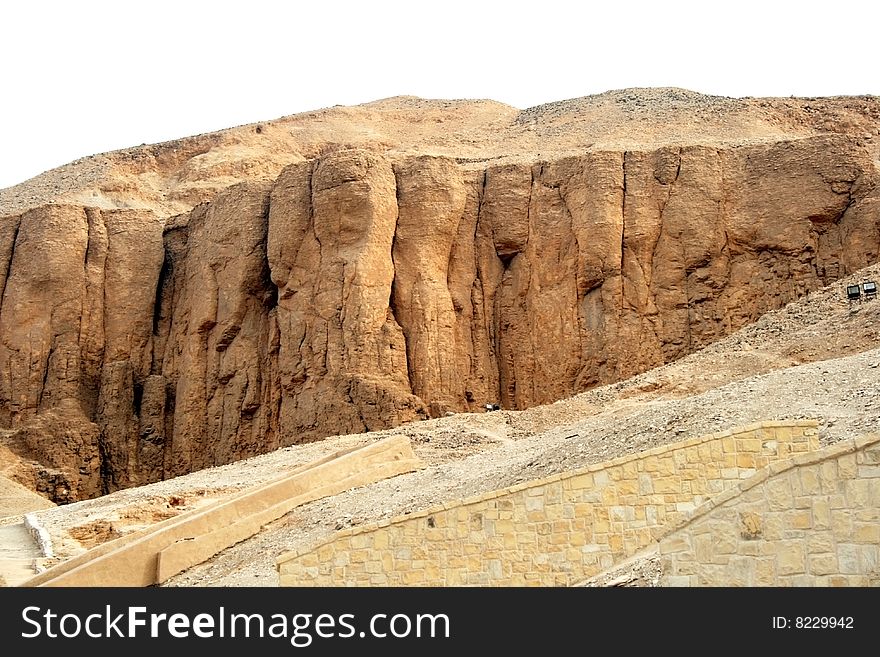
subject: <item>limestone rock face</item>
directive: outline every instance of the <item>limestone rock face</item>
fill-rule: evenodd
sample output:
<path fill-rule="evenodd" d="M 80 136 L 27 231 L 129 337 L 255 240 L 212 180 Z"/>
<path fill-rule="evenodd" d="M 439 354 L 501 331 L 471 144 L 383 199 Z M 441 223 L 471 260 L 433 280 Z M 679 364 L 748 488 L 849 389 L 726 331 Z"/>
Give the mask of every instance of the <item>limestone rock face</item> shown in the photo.
<path fill-rule="evenodd" d="M 448 156 L 386 156 L 365 149 L 343 149 L 285 167 L 276 180 L 236 184 L 191 211 L 165 221 L 148 210 L 106 210 L 68 205 L 49 205 L 0 220 L 0 424 L 10 432 L 6 441 L 25 463 L 19 478 L 59 500 L 80 499 L 334 434 L 374 430 L 451 411 L 480 411 L 487 402 L 519 409 L 556 400 L 679 358 L 808 292 L 880 258 L 880 195 L 872 156 L 861 144 L 841 135 L 828 135 L 781 142 L 723 148 L 695 145 L 644 150 L 591 150 L 549 161 L 464 167 Z"/>
<path fill-rule="evenodd" d="M 103 489 L 103 480 L 115 481 L 116 471 L 127 485 L 130 470 L 137 470 L 136 436 L 130 436 L 127 428 L 134 420 L 134 382 L 149 374 L 152 358 L 152 318 L 156 283 L 163 258 L 163 221 L 146 210 L 97 210 L 71 206 L 46 206 L 3 221 L 6 226 L 16 226 L 4 284 L 0 320 L 0 411 L 4 425 L 19 432 L 13 439 L 36 464 L 48 464 L 64 473 L 72 499 L 97 494 Z"/>
<path fill-rule="evenodd" d="M 394 269 L 392 251 L 397 215 L 394 173 L 390 161 L 365 151 L 342 151 L 312 163 L 296 164 L 283 172 L 273 191 L 269 219 L 269 264 L 272 280 L 279 290 L 277 315 L 281 401 L 279 422 L 284 444 L 326 436 L 329 425 L 334 433 L 353 433 L 375 429 L 426 416 L 423 403 L 411 393 L 408 375 L 406 342 L 390 306 Z"/>

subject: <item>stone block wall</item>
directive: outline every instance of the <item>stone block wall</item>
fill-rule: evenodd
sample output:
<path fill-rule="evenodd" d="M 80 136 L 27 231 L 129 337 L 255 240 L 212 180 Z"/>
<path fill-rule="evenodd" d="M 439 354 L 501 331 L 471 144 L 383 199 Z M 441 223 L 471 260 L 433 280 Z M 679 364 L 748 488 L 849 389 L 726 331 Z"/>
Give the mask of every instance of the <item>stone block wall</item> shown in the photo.
<path fill-rule="evenodd" d="M 762 467 L 819 448 L 815 421 L 763 422 L 661 447 L 571 472 L 545 478 L 371 525 L 337 532 L 332 539 L 314 549 L 284 554 L 277 561 L 281 586 L 450 586 L 567 585 L 590 576 L 631 555 L 655 540 L 654 532 L 726 489 L 735 487 Z"/>
<path fill-rule="evenodd" d="M 680 520 L 660 542 L 661 563 L 664 573 L 660 584 L 671 586 L 880 586 L 880 436 L 875 435 L 836 444 L 815 453 L 802 454 L 788 462 L 773 464 L 767 469 L 706 503 L 692 514 Z"/>

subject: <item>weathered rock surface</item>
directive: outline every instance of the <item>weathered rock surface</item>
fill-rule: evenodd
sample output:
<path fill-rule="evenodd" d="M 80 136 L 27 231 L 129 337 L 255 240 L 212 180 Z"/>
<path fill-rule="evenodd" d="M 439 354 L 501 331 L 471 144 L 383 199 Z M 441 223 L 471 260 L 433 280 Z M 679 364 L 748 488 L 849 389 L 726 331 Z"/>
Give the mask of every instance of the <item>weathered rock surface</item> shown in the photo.
<path fill-rule="evenodd" d="M 582 153 L 532 162 L 504 162 L 477 167 L 438 155 L 390 155 L 367 149 L 340 149 L 284 167 L 277 179 L 242 182 L 171 220 L 144 209 L 109 210 L 79 205 L 48 205 L 4 218 L 0 223 L 0 423 L 10 434 L 3 442 L 23 460 L 18 478 L 58 501 L 78 499 L 169 477 L 323 436 L 379 429 L 452 411 L 479 411 L 490 401 L 515 410 L 547 403 L 679 358 L 880 257 L 880 195 L 872 153 L 861 140 L 830 134 L 778 142 L 736 146 L 684 145 L 645 149 L 584 149 Z"/>

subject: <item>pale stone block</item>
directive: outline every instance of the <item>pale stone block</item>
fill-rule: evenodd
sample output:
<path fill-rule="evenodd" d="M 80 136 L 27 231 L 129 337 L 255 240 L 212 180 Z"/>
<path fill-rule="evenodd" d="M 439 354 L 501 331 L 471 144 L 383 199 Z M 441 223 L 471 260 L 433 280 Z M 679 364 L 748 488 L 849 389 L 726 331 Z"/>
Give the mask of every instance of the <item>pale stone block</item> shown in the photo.
<path fill-rule="evenodd" d="M 695 536 L 691 540 L 693 547 L 693 551 L 696 559 L 701 562 L 710 562 L 715 553 L 715 540 L 711 534 L 700 534 Z M 686 546 L 683 550 L 689 549 Z"/>
<path fill-rule="evenodd" d="M 570 521 L 562 520 L 556 520 L 551 523 L 551 529 L 554 534 L 565 534 L 566 537 L 570 534 L 572 529 Z"/>
<path fill-rule="evenodd" d="M 829 553 L 835 551 L 835 541 L 832 533 L 827 531 L 813 532 L 808 534 L 806 538 L 807 542 L 807 548 L 810 553 Z"/>
<path fill-rule="evenodd" d="M 593 530 L 594 534 L 606 534 L 611 531 L 611 524 L 609 520 L 597 518 L 593 523 Z"/>
<path fill-rule="evenodd" d="M 870 573 L 876 575 L 880 570 L 880 546 L 876 545 L 863 545 L 859 545 L 860 573 Z"/>
<path fill-rule="evenodd" d="M 386 530 L 380 530 L 373 533 L 372 537 L 373 539 L 373 549 L 378 550 L 386 549 L 390 543 L 390 533 Z M 442 538 L 442 534 L 436 538 Z M 353 548 L 354 546 L 354 537 L 352 537 L 353 541 Z"/>
<path fill-rule="evenodd" d="M 808 495 L 800 496 L 794 498 L 791 508 L 798 509 L 808 509 L 812 508 L 813 502 L 813 497 Z"/>
<path fill-rule="evenodd" d="M 737 550 L 737 542 L 732 527 L 731 527 L 716 536 L 715 546 L 714 549 L 716 554 L 725 555 L 736 554 Z"/>
<path fill-rule="evenodd" d="M 836 554 L 837 554 L 839 573 L 846 574 L 857 575 L 862 573 L 861 554 L 861 546 L 857 545 L 841 543 L 837 547 Z"/>
<path fill-rule="evenodd" d="M 631 479 L 623 479 L 617 483 L 617 492 L 618 496 L 635 495 L 639 493 L 638 481 L 635 477 Z"/>
<path fill-rule="evenodd" d="M 619 503 L 619 498 L 616 484 L 613 484 L 606 487 L 602 490 L 602 503 L 607 506 L 615 505 Z"/>
<path fill-rule="evenodd" d="M 880 508 L 880 479 L 868 479 L 869 489 L 873 506 L 876 509 Z"/>
<path fill-rule="evenodd" d="M 656 478 L 653 483 L 654 492 L 656 493 L 665 495 L 679 493 L 681 489 L 681 484 L 680 480 L 670 477 Z"/>
<path fill-rule="evenodd" d="M 801 468 L 799 473 L 801 484 L 801 489 L 804 494 L 821 494 L 821 487 L 818 474 L 818 468 L 814 466 L 806 466 Z"/>
<path fill-rule="evenodd" d="M 836 460 L 829 460 L 820 464 L 819 469 L 820 487 L 825 494 L 837 492 L 839 481 Z"/>
<path fill-rule="evenodd" d="M 860 522 L 854 522 L 853 526 L 852 541 L 858 543 L 865 543 L 880 544 L 880 524 Z"/>
<path fill-rule="evenodd" d="M 832 494 L 827 497 L 830 509 L 841 509 L 846 507 L 846 497 L 842 494 Z"/>
<path fill-rule="evenodd" d="M 834 534 L 838 540 L 846 540 L 852 535 L 852 523 L 851 512 L 847 509 L 836 509 L 831 512 L 832 518 L 832 529 Z"/>
<path fill-rule="evenodd" d="M 810 575 L 802 574 L 804 575 L 797 575 L 790 579 L 790 585 L 797 587 L 806 587 L 813 586 L 815 578 Z"/>
<path fill-rule="evenodd" d="M 623 552 L 624 544 L 622 535 L 616 534 L 611 534 L 608 541 L 608 545 L 610 549 L 613 553 L 619 553 Z"/>
<path fill-rule="evenodd" d="M 753 567 L 754 569 L 752 579 L 750 583 L 751 586 L 762 586 L 764 587 L 775 586 L 777 582 L 776 567 L 776 563 L 774 559 L 770 558 L 763 558 L 753 560 Z"/>
<path fill-rule="evenodd" d="M 792 492 L 789 477 L 781 475 L 768 480 L 764 485 L 765 492 L 770 509 L 775 510 L 788 509 L 792 507 Z"/>
<path fill-rule="evenodd" d="M 817 576 L 834 574 L 838 573 L 837 554 L 829 553 L 824 554 L 813 554 L 809 556 L 809 563 L 810 573 Z"/>
<path fill-rule="evenodd" d="M 812 515 L 809 509 L 799 509 L 784 513 L 785 523 L 788 528 L 795 529 L 810 529 L 812 526 Z"/>
<path fill-rule="evenodd" d="M 880 478 L 880 465 L 858 465 L 858 476 L 861 478 Z"/>
<path fill-rule="evenodd" d="M 370 544 L 370 539 L 374 536 L 369 534 L 357 534 L 351 537 L 351 546 L 353 550 L 362 550 L 365 548 L 372 547 Z"/>
<path fill-rule="evenodd" d="M 805 573 L 805 553 L 803 544 L 799 541 L 780 541 L 776 547 L 776 558 L 777 572 L 781 575 L 791 575 Z"/>
<path fill-rule="evenodd" d="M 667 476 L 671 476 L 676 474 L 677 470 L 673 459 L 668 457 L 664 457 L 659 460 L 658 466 L 659 468 L 659 474 Z"/>
<path fill-rule="evenodd" d="M 303 566 L 317 566 L 319 562 L 318 554 L 316 551 L 302 555 L 299 559 L 299 563 Z M 333 553 L 332 548 L 327 545 L 323 553 L 328 559 Z"/>
<path fill-rule="evenodd" d="M 737 554 L 741 556 L 760 556 L 766 554 L 763 543 L 756 541 L 742 541 L 738 543 Z"/>
<path fill-rule="evenodd" d="M 778 441 L 783 442 L 791 442 L 796 439 L 796 435 L 793 431 L 791 427 L 776 427 L 773 434 Z"/>
<path fill-rule="evenodd" d="M 844 493 L 848 502 L 850 507 L 859 507 L 864 508 L 873 506 L 873 496 L 870 482 L 863 479 L 855 479 L 844 481 Z M 859 466 L 860 468 L 866 466 Z"/>
<path fill-rule="evenodd" d="M 813 529 L 819 530 L 830 529 L 831 527 L 831 511 L 830 506 L 827 500 L 817 498 L 814 500 L 812 509 Z"/>
<path fill-rule="evenodd" d="M 726 585 L 736 587 L 741 587 L 750 586 L 753 578 L 754 560 L 748 557 L 733 556 L 729 558 L 727 575 L 728 579 Z"/>
<path fill-rule="evenodd" d="M 561 520 L 563 517 L 563 504 L 553 503 L 555 504 L 547 504 L 544 509 L 545 515 L 548 520 L 553 521 Z"/>
<path fill-rule="evenodd" d="M 759 453 L 761 450 L 761 445 L 762 441 L 756 438 L 736 438 L 736 451 L 740 454 L 744 452 Z"/>
<path fill-rule="evenodd" d="M 847 454 L 837 458 L 838 470 L 838 476 L 842 479 L 851 479 L 857 477 L 857 471 L 856 458 L 855 454 Z"/>

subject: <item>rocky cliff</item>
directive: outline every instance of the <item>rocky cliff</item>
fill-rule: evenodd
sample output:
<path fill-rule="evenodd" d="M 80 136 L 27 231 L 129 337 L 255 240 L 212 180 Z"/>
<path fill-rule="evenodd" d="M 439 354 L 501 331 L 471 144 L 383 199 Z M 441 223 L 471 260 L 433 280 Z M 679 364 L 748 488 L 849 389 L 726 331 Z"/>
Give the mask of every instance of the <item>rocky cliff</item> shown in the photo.
<path fill-rule="evenodd" d="M 7 429 L 3 444 L 22 461 L 14 475 L 59 502 L 89 497 L 329 435 L 377 429 L 452 412 L 479 411 L 490 401 L 515 410 L 545 403 L 670 362 L 880 257 L 880 188 L 870 139 L 832 132 L 752 143 L 649 143 L 647 148 L 574 147 L 549 157 L 480 159 L 412 153 L 372 147 L 333 147 L 311 157 L 298 156 L 278 173 L 231 184 L 186 212 L 167 218 L 160 207 L 110 208 L 58 200 L 9 215 L 0 221 L 0 424 Z"/>

